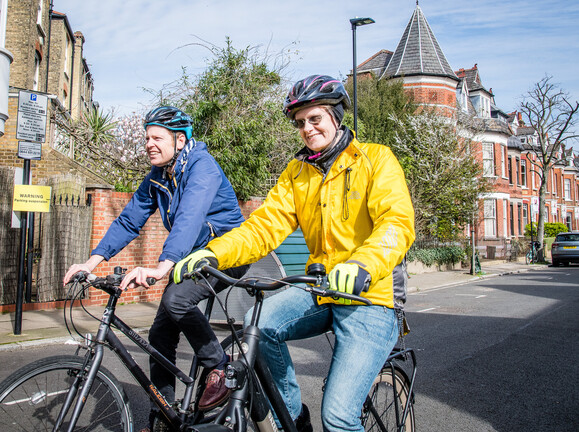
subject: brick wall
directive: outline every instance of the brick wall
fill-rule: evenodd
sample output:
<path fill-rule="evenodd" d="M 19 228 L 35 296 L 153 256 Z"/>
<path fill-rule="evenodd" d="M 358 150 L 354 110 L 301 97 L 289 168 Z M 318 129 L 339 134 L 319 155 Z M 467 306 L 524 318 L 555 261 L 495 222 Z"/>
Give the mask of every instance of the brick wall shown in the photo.
<path fill-rule="evenodd" d="M 263 202 L 263 198 L 257 197 L 252 197 L 247 201 L 239 201 L 240 208 L 243 215 L 246 219 L 248 218 L 251 213 L 259 207 L 260 207 Z"/>
<path fill-rule="evenodd" d="M 421 83 L 405 83 L 404 86 L 405 90 L 411 92 L 415 103 L 431 106 L 437 106 L 444 110 L 448 110 L 447 115 L 451 115 L 456 108 L 456 90 L 444 84 L 432 83 L 425 84 Z"/>
<path fill-rule="evenodd" d="M 157 211 L 142 229 L 140 236 L 135 239 L 120 253 L 109 261 L 101 263 L 94 273 L 98 276 L 104 276 L 113 272 L 116 265 L 130 270 L 137 266 L 146 267 L 157 267 L 158 258 L 162 251 L 162 247 L 168 233 L 162 223 L 160 215 Z M 93 216 L 93 225 L 90 250 L 94 249 L 105 234 L 109 226 L 120 213 L 132 197 L 131 193 L 116 192 L 105 189 L 87 189 L 87 193 L 92 194 Z M 168 281 L 167 277 L 148 290 L 140 289 L 130 290 L 123 294 L 122 302 L 139 302 L 159 300 Z M 263 201 L 261 198 L 252 198 L 248 201 L 239 203 L 243 214 L 247 218 L 251 212 L 260 206 Z M 108 297 L 100 291 L 92 290 L 89 295 L 91 304 L 105 304 Z"/>
<path fill-rule="evenodd" d="M 135 239 L 120 253 L 107 262 L 103 262 L 94 272 L 98 276 L 104 276 L 113 272 L 115 266 L 120 266 L 130 270 L 137 266 L 144 267 L 156 267 L 167 232 L 157 211 L 149 220 L 141 232 L 140 236 Z M 90 244 L 90 250 L 94 249 L 102 238 L 113 221 L 121 212 L 133 194 L 101 189 L 86 190 L 92 195 L 93 217 L 93 227 Z M 168 280 L 166 279 L 159 282 L 148 290 L 142 289 L 127 291 L 123 296 L 121 302 L 133 302 L 150 301 L 159 299 Z M 108 296 L 100 291 L 94 290 L 90 293 L 90 304 L 105 304 Z"/>

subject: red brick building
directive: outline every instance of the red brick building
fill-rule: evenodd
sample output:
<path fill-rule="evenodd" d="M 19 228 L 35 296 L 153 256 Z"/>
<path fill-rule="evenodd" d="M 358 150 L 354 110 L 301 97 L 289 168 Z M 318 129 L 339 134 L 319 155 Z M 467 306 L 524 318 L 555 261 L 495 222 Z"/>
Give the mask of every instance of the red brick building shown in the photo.
<path fill-rule="evenodd" d="M 507 257 L 510 243 L 514 239 L 523 240 L 525 226 L 532 219 L 531 202 L 538 200 L 539 176 L 532 169 L 531 161 L 534 155 L 530 147 L 538 142 L 533 128 L 524 125 L 518 113 L 506 113 L 496 106 L 492 91 L 484 86 L 477 65 L 469 69 L 461 68 L 455 71 L 450 66 L 421 8 L 417 5 L 395 51 L 382 50 L 357 66 L 358 74 L 373 74 L 380 78 L 385 77 L 402 80 L 405 88 L 412 93 L 415 101 L 423 106 L 433 107 L 444 115 L 455 115 L 460 111 L 471 116 L 484 126 L 482 133 L 477 133 L 475 146 L 477 157 L 483 166 L 483 175 L 491 180 L 493 185 L 492 192 L 480 197 L 481 209 L 475 231 L 477 248 L 483 257 Z M 548 178 L 546 216 L 546 222 L 562 222 L 571 230 L 579 230 L 579 157 L 570 150 L 561 156 L 561 162 L 554 167 Z"/>

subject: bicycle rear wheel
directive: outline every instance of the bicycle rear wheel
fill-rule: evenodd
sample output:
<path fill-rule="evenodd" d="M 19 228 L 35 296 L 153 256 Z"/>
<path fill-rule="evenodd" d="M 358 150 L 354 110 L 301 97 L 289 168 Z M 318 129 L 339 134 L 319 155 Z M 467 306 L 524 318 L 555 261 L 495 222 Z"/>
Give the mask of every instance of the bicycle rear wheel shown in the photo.
<path fill-rule="evenodd" d="M 70 388 L 79 379 L 79 390 L 84 383 L 83 372 L 84 358 L 76 356 L 56 356 L 38 360 L 18 370 L 0 384 L 0 431 L 52 431 Z M 132 416 L 128 400 L 122 387 L 109 371 L 101 366 L 96 377 L 74 431 L 133 431 Z M 73 409 L 69 408 L 64 420 L 61 430 L 67 430 Z"/>
<path fill-rule="evenodd" d="M 375 380 L 363 408 L 361 419 L 366 431 L 381 431 L 380 422 L 384 425 L 386 431 L 397 431 L 398 420 L 401 422 L 404 408 L 409 397 L 409 383 L 405 373 L 398 368 L 393 369 L 384 367 Z M 415 423 L 413 405 L 413 401 L 411 398 L 406 419 L 403 426 L 400 430 L 408 432 L 413 432 Z M 394 391 L 393 382 L 397 391 Z"/>

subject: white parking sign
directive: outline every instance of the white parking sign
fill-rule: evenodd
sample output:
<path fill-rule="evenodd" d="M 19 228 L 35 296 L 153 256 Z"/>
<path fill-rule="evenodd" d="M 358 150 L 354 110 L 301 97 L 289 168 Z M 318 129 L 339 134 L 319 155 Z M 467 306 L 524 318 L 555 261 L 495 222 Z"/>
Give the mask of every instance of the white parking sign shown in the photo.
<path fill-rule="evenodd" d="M 534 214 L 538 213 L 539 209 L 539 201 L 538 197 L 533 196 L 532 198 L 531 196 L 531 210 L 532 214 Z"/>
<path fill-rule="evenodd" d="M 47 106 L 48 96 L 26 91 L 20 91 L 19 94 L 17 123 L 17 139 L 32 142 L 45 142 L 46 134 Z"/>

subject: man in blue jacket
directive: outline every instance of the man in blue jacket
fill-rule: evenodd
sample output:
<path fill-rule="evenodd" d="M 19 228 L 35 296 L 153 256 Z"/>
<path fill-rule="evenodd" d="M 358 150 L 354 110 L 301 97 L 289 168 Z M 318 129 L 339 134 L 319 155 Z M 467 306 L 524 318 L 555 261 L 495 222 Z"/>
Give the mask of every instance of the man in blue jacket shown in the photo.
<path fill-rule="evenodd" d="M 165 227 L 169 232 L 156 268 L 135 267 L 125 277 L 120 288 L 148 287 L 147 278 L 162 279 L 176 263 L 195 250 L 202 248 L 213 238 L 221 235 L 240 225 L 244 221 L 233 188 L 215 159 L 208 153 L 206 144 L 193 140 L 191 118 L 177 108 L 164 106 L 152 110 L 145 118 L 146 140 L 145 146 L 152 168 L 120 215 L 111 225 L 103 238 L 85 263 L 72 265 L 63 279 L 66 285 L 78 271 L 91 272 L 104 260 L 108 260 L 117 254 L 137 236 L 149 217 L 159 209 Z M 205 316 L 197 307 L 198 302 L 210 296 L 207 289 L 191 280 L 177 286 L 170 278 L 149 334 L 150 344 L 174 363 L 181 330 L 194 350 L 202 366 L 213 370 L 208 376 L 207 387 L 199 402 L 200 409 L 209 409 L 221 403 L 229 395 L 224 383 L 223 369 L 227 358 Z M 151 380 L 170 403 L 174 400 L 175 377 L 151 358 L 150 363 Z M 239 279 L 247 270 L 247 266 L 232 269 L 230 275 Z M 218 291 L 226 287 L 218 284 L 214 288 Z M 151 424 L 156 413 L 151 412 Z"/>

